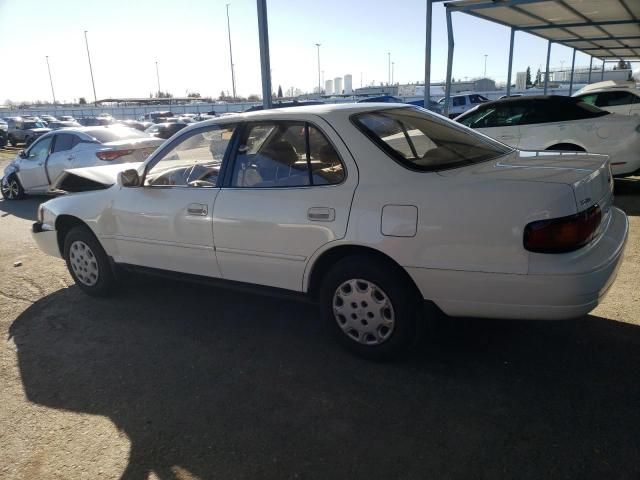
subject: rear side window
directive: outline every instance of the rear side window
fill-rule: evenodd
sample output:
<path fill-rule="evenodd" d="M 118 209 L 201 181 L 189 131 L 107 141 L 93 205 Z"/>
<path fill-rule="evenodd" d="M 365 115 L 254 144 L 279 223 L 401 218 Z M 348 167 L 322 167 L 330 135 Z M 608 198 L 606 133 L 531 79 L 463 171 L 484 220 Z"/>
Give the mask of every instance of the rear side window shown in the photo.
<path fill-rule="evenodd" d="M 397 161 L 409 168 L 421 171 L 436 171 L 484 161 L 501 156 L 513 150 L 509 147 L 473 132 L 414 108 L 398 108 L 354 115 L 352 119 L 358 128 L 384 151 Z"/>
<path fill-rule="evenodd" d="M 281 121 L 283 122 L 265 122 L 249 124 L 243 134 L 234 163 L 231 181 L 231 187 L 258 188 L 281 187 L 295 187 L 336 184 L 344 180 L 344 169 L 339 157 L 333 146 L 319 129 L 305 122 Z"/>
<path fill-rule="evenodd" d="M 452 105 L 455 107 L 456 106 L 463 106 L 466 104 L 466 100 L 464 96 L 461 96 L 457 97 L 453 97 L 452 101 Z"/>
<path fill-rule="evenodd" d="M 518 125 L 526 111 L 526 107 L 523 105 L 498 104 L 485 108 L 475 110 L 459 120 L 459 123 L 472 128 L 482 128 L 505 127 Z"/>
<path fill-rule="evenodd" d="M 57 134 L 53 150 L 53 153 L 70 150 L 79 143 L 79 139 L 77 136 L 70 134 Z"/>
<path fill-rule="evenodd" d="M 600 107 L 604 107 L 619 106 L 628 105 L 634 103 L 635 95 L 629 92 L 617 91 L 613 92 L 603 92 L 598 94 L 598 98 L 594 105 Z"/>
<path fill-rule="evenodd" d="M 569 101 L 563 101 L 559 102 L 551 101 L 534 101 L 521 120 L 521 124 L 532 124 L 580 120 L 600 117 L 609 114 L 606 111 L 582 101 L 573 102 Z"/>

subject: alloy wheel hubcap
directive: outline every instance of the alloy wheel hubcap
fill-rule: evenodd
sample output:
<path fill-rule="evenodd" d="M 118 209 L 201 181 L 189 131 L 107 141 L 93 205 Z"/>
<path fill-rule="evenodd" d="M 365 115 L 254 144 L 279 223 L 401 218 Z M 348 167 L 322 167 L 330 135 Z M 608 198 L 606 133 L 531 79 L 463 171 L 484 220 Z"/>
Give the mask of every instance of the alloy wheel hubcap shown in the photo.
<path fill-rule="evenodd" d="M 2 182 L 2 190 L 5 197 L 9 199 L 13 199 L 17 198 L 19 191 L 19 187 L 17 181 L 14 179 L 7 181 L 6 180 Z"/>
<path fill-rule="evenodd" d="M 97 260 L 89 246 L 82 241 L 78 240 L 72 243 L 69 252 L 69 259 L 71 267 L 77 279 L 86 286 L 92 286 L 96 284 L 99 278 L 99 272 Z"/>
<path fill-rule="evenodd" d="M 381 344 L 390 338 L 395 326 L 395 313 L 388 295 L 378 286 L 371 282 L 361 279 L 351 279 L 343 283 L 336 289 L 333 299 L 333 306 L 334 318 L 343 332 L 351 339 L 361 344 L 372 346 Z"/>

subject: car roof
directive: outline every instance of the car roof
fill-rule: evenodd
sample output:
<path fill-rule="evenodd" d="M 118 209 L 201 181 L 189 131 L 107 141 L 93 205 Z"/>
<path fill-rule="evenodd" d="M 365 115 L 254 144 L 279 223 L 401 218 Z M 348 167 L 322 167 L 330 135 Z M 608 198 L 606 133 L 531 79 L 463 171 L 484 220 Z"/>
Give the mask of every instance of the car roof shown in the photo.
<path fill-rule="evenodd" d="M 580 102 L 579 98 L 557 95 L 526 95 L 519 97 L 509 97 L 480 104 L 483 108 L 497 104 L 501 105 L 514 103 L 517 104 L 533 101 L 544 102 L 550 102 L 570 104 L 574 104 Z"/>
<path fill-rule="evenodd" d="M 575 94 L 574 96 L 582 96 L 596 93 L 611 92 L 616 92 L 631 93 L 635 95 L 640 96 L 640 91 L 636 89 L 632 88 L 618 86 L 618 87 L 612 86 L 614 87 L 603 87 L 580 92 Z"/>

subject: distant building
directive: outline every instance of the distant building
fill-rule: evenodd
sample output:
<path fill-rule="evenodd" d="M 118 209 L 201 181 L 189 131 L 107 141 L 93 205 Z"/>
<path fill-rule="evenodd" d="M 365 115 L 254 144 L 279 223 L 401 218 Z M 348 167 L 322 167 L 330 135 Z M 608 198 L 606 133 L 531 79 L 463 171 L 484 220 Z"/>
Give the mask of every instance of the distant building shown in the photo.
<path fill-rule="evenodd" d="M 352 75 L 347 73 L 344 77 L 344 94 L 346 95 L 350 95 L 353 93 L 352 84 Z"/>
<path fill-rule="evenodd" d="M 516 90 L 526 90 L 527 86 L 527 77 L 526 72 L 517 72 L 516 77 Z"/>
<path fill-rule="evenodd" d="M 632 79 L 632 71 L 628 69 L 605 70 L 603 78 L 601 68 L 593 68 L 591 75 L 591 83 L 603 80 L 617 80 L 626 81 Z M 570 83 L 571 79 L 571 69 L 562 69 L 560 70 L 549 70 L 549 81 L 557 83 Z M 589 83 L 589 68 L 582 68 L 574 70 L 573 83 Z"/>
<path fill-rule="evenodd" d="M 362 87 L 355 89 L 355 94 L 358 95 L 376 96 L 381 95 L 390 95 L 397 96 L 399 85 L 379 85 L 377 86 L 372 86 Z"/>
<path fill-rule="evenodd" d="M 337 95 L 341 95 L 342 93 L 342 79 L 341 77 L 338 77 L 334 78 L 334 94 Z"/>
<path fill-rule="evenodd" d="M 331 79 L 325 81 L 325 94 L 328 95 L 332 95 L 333 93 L 333 80 L 329 80 Z"/>

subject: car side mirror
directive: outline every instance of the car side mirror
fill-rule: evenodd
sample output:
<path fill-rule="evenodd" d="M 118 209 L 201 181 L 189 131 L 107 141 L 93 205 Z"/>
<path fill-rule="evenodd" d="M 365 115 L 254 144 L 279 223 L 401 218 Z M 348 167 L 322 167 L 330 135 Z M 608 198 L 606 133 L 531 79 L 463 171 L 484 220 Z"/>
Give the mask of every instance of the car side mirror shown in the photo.
<path fill-rule="evenodd" d="M 126 187 L 140 187 L 140 178 L 136 169 L 129 169 L 118 173 L 117 178 L 117 182 L 119 186 Z"/>
<path fill-rule="evenodd" d="M 23 159 L 26 159 L 27 157 L 26 151 L 25 150 L 21 150 L 19 153 L 19 157 Z"/>

